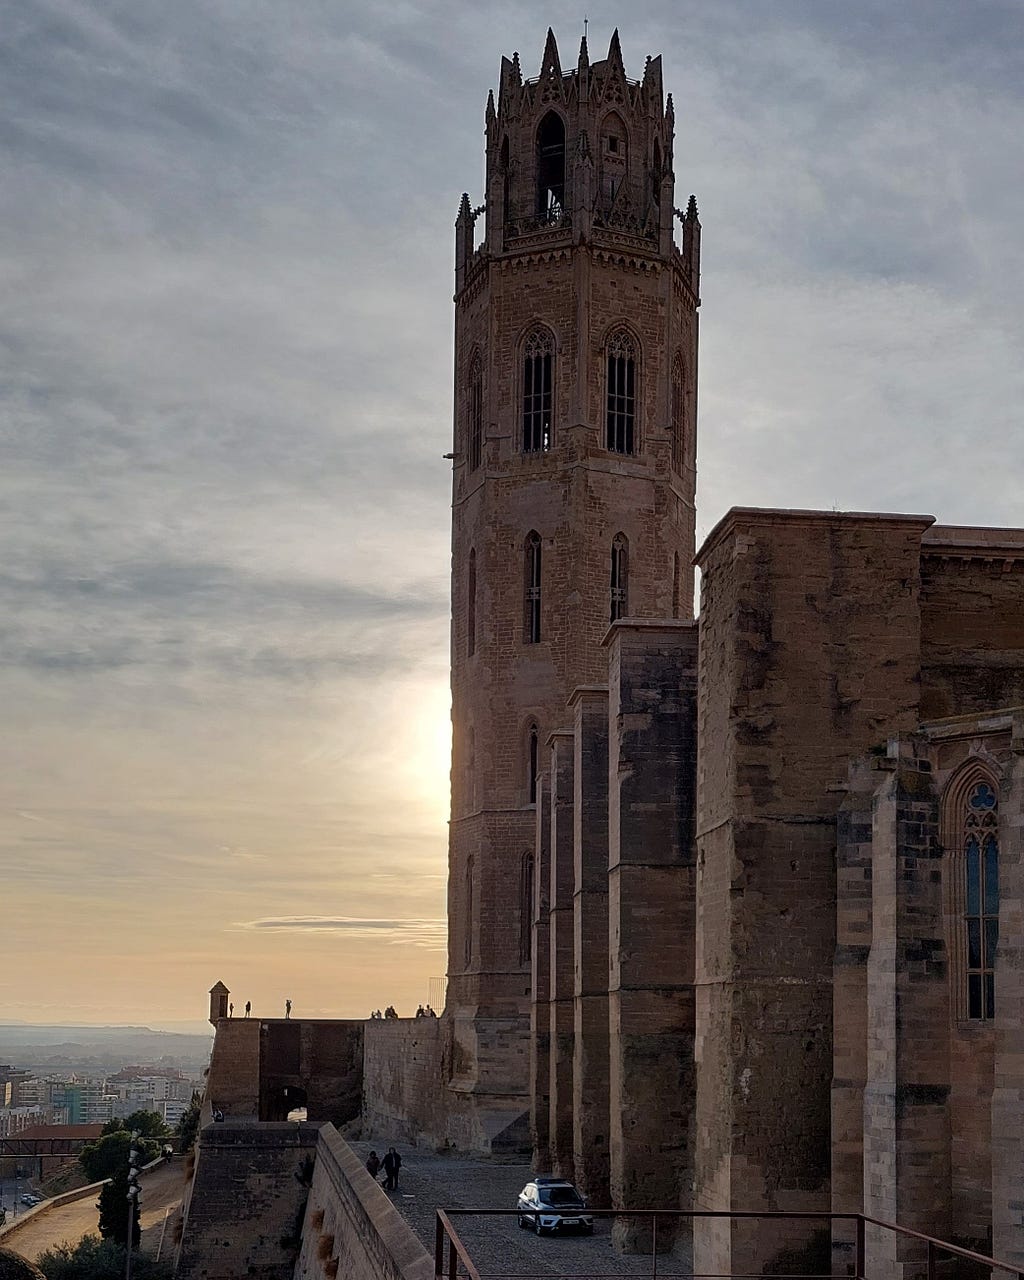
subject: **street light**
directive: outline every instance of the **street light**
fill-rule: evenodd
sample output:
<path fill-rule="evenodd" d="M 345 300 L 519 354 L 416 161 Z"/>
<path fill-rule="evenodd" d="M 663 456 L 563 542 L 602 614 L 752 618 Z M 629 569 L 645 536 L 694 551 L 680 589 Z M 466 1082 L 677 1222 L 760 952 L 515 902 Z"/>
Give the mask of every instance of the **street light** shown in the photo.
<path fill-rule="evenodd" d="M 140 1136 L 139 1131 L 133 1130 L 131 1134 L 131 1145 L 129 1153 L 129 1165 L 127 1199 L 128 1203 L 128 1232 L 126 1242 L 125 1280 L 131 1280 L 131 1266 L 137 1205 L 141 1204 L 142 1192 L 139 1182 L 138 1160 L 140 1152 L 135 1143 Z"/>

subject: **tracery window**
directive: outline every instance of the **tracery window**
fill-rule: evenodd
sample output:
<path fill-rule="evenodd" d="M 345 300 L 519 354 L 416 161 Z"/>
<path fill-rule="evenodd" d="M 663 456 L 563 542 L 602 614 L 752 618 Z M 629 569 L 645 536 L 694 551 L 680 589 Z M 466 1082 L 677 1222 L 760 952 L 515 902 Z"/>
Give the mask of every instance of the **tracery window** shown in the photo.
<path fill-rule="evenodd" d="M 554 345 L 550 332 L 543 329 L 536 329 L 529 336 L 524 346 L 522 420 L 524 453 L 548 451 L 551 442 L 553 369 Z"/>
<path fill-rule="evenodd" d="M 994 972 L 998 933 L 999 893 L 998 816 L 998 796 L 988 781 L 978 781 L 970 789 L 965 800 L 961 835 L 965 883 L 964 914 L 966 951 L 967 1017 L 973 1020 L 990 1020 L 995 1017 Z"/>
<path fill-rule="evenodd" d="M 537 532 L 531 532 L 527 537 L 525 544 L 525 553 L 524 576 L 525 581 L 524 642 L 530 644 L 541 641 L 541 604 L 542 562 L 541 540 Z"/>
<path fill-rule="evenodd" d="M 609 450 L 624 454 L 633 454 L 635 444 L 636 349 L 631 335 L 620 330 L 610 338 L 607 349 L 606 444 Z"/>
<path fill-rule="evenodd" d="M 474 943 L 476 928 L 476 914 L 474 872 L 475 868 L 474 859 L 471 855 L 467 861 L 465 879 L 465 907 L 464 963 L 467 969 L 471 966 L 473 958 Z"/>
<path fill-rule="evenodd" d="M 672 468 L 678 473 L 683 473 L 685 462 L 685 390 L 684 369 L 681 357 L 677 355 L 673 363 L 671 393 Z"/>
<path fill-rule="evenodd" d="M 469 452 L 468 462 L 470 472 L 475 471 L 480 467 L 482 460 L 483 428 L 483 364 L 478 352 L 471 361 L 469 383 Z"/>
<path fill-rule="evenodd" d="M 620 533 L 613 539 L 610 560 L 610 621 L 614 622 L 628 614 L 628 544 L 624 535 Z"/>
<path fill-rule="evenodd" d="M 474 547 L 470 552 L 469 557 L 467 599 L 467 651 L 469 657 L 475 653 L 476 635 L 476 597 L 477 591 L 476 552 Z"/>
<path fill-rule="evenodd" d="M 539 731 L 536 724 L 531 724 L 528 733 L 527 760 L 527 792 L 530 804 L 536 804 L 537 796 L 537 777 L 539 765 Z"/>
<path fill-rule="evenodd" d="M 519 957 L 520 963 L 528 963 L 532 957 L 532 933 L 534 882 L 534 854 L 527 852 L 522 858 L 520 881 L 520 924 Z"/>

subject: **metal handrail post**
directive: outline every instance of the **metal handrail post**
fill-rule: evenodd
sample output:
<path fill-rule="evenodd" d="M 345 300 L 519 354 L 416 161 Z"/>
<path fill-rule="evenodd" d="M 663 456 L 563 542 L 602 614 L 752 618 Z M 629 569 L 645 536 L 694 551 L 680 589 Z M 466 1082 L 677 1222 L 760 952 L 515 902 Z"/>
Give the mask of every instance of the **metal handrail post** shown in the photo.
<path fill-rule="evenodd" d="M 435 1214 L 435 1277 L 439 1280 L 443 1277 L 444 1265 L 444 1241 L 445 1235 L 440 1214 Z"/>
<path fill-rule="evenodd" d="M 933 1239 L 929 1239 L 927 1243 L 927 1280 L 936 1280 L 936 1257 Z"/>
<path fill-rule="evenodd" d="M 449 1237 L 449 1263 L 448 1274 L 449 1280 L 456 1280 L 457 1272 L 457 1254 L 454 1240 Z"/>
<path fill-rule="evenodd" d="M 865 1280 L 866 1274 L 866 1225 L 863 1215 L 858 1215 L 856 1221 L 856 1252 L 855 1269 L 857 1280 Z"/>
<path fill-rule="evenodd" d="M 657 1249 L 657 1229 L 658 1221 L 656 1215 L 652 1215 L 652 1276 L 653 1280 L 657 1280 L 657 1260 L 658 1256 Z"/>

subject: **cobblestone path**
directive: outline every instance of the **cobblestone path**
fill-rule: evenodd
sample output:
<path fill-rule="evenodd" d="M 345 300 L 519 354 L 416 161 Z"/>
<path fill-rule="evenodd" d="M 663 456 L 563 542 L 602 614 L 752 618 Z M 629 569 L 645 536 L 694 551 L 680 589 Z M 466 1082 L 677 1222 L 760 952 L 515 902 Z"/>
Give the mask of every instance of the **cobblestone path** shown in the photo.
<path fill-rule="evenodd" d="M 587 1277 L 652 1276 L 651 1257 L 624 1257 L 616 1252 L 610 1240 L 610 1221 L 597 1219 L 594 1236 L 537 1237 L 530 1231 L 519 1228 L 514 1217 L 483 1219 L 454 1219 L 459 1235 L 482 1276 L 515 1275 L 522 1277 Z M 433 1257 L 435 1233 L 435 1209 L 440 1208 L 514 1209 L 518 1194 L 532 1174 L 528 1164 L 506 1163 L 441 1156 L 427 1150 L 394 1143 L 403 1160 L 398 1192 L 388 1194 Z M 679 1256 L 659 1256 L 657 1273 L 660 1278 L 690 1274 L 689 1249 L 679 1249 Z M 389 1144 L 359 1142 L 349 1143 L 364 1160 L 372 1146 L 380 1156 Z"/>

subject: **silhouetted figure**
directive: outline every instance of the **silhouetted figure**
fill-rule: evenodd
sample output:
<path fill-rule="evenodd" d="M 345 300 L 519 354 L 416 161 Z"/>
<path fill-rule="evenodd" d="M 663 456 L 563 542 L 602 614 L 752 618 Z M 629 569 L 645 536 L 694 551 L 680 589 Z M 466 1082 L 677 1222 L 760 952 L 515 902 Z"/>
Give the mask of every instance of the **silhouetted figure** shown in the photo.
<path fill-rule="evenodd" d="M 401 1157 L 392 1146 L 383 1158 L 382 1164 L 386 1176 L 385 1185 L 385 1190 L 397 1190 L 399 1173 L 402 1162 Z"/>
<path fill-rule="evenodd" d="M 233 1017 L 233 1013 L 234 1007 L 233 1002 L 229 1004 L 229 1017 Z"/>
<path fill-rule="evenodd" d="M 291 1011 L 292 1007 L 292 1002 L 290 999 L 286 999 L 285 1004 L 285 1015 L 286 1019 L 290 1018 Z"/>
<path fill-rule="evenodd" d="M 398 1017 L 397 1011 L 393 1005 L 389 1005 L 385 1010 L 384 1015 L 385 1019 L 394 1019 Z"/>
<path fill-rule="evenodd" d="M 371 1150 L 367 1158 L 365 1167 L 372 1177 L 376 1180 L 381 1168 L 381 1162 L 375 1151 Z"/>
<path fill-rule="evenodd" d="M 426 1016 L 426 1011 L 421 1003 L 417 1008 L 415 1015 L 416 1018 L 422 1018 Z"/>
<path fill-rule="evenodd" d="M 251 1001 L 247 1001 L 244 1008 L 245 1018 L 249 1018 L 251 1011 Z"/>
<path fill-rule="evenodd" d="M 432 1018 L 437 1018 L 437 1014 L 428 1003 L 425 1010 L 425 1016 Z"/>

